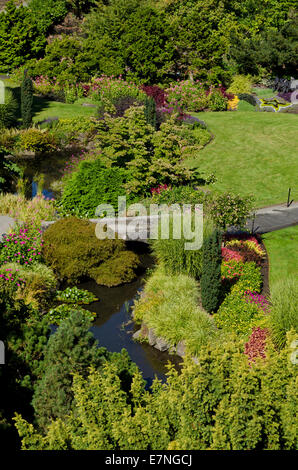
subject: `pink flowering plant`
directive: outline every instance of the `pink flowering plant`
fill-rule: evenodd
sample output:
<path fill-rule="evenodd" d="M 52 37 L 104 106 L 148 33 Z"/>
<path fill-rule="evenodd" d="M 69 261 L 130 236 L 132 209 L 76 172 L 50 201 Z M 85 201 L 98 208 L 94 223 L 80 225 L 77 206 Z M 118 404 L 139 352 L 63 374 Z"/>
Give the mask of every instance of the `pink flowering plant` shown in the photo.
<path fill-rule="evenodd" d="M 19 289 L 23 289 L 25 286 L 25 281 L 20 274 L 18 269 L 15 270 L 11 268 L 7 268 L 3 267 L 1 268 L 0 269 L 0 278 L 1 292 L 4 288 L 4 292 L 5 291 L 13 292 Z"/>
<path fill-rule="evenodd" d="M 140 89 L 137 85 L 131 82 L 124 80 L 121 76 L 115 77 L 102 76 L 97 78 L 93 78 L 90 86 L 89 95 L 91 98 L 104 104 L 107 102 L 115 103 L 113 102 L 119 98 L 130 96 L 137 99 L 144 100 L 146 96 L 145 92 Z"/>
<path fill-rule="evenodd" d="M 42 259 L 42 249 L 43 243 L 42 234 L 42 230 L 34 225 L 27 224 L 25 225 L 18 226 L 10 233 L 3 236 L 3 239 L 0 245 L 0 265 L 2 265 L 13 262 L 22 265 L 28 265 L 34 262 L 40 262 Z"/>
<path fill-rule="evenodd" d="M 166 88 L 167 101 L 170 107 L 179 108 L 185 110 L 189 112 L 194 112 L 203 111 L 207 106 L 208 102 L 208 98 L 203 83 L 198 81 L 185 80 L 172 84 L 167 90 Z"/>
<path fill-rule="evenodd" d="M 252 292 L 248 290 L 249 291 L 245 291 L 244 296 L 247 303 L 255 304 L 256 305 L 260 308 L 266 313 L 269 311 L 270 304 L 269 303 L 265 296 L 262 295 L 257 292 Z"/>

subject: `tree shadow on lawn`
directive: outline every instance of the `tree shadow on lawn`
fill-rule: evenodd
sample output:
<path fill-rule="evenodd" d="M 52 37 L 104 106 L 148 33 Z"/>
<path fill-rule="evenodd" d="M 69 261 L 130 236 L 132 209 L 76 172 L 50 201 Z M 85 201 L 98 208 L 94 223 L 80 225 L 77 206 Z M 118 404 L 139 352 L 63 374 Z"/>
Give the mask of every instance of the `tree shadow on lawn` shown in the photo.
<path fill-rule="evenodd" d="M 34 95 L 33 100 L 33 116 L 35 116 L 46 110 L 50 108 L 53 102 L 53 101 L 48 99 L 42 98 L 36 95 Z"/>

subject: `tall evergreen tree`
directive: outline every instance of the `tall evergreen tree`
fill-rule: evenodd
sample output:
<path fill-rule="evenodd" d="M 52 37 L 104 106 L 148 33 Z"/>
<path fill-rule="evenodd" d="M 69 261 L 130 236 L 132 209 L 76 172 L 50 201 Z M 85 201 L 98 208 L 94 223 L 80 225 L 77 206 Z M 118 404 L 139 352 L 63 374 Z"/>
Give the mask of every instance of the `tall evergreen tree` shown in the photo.
<path fill-rule="evenodd" d="M 74 373 L 86 374 L 89 366 L 99 367 L 101 364 L 103 357 L 107 352 L 104 348 L 97 348 L 96 341 L 89 329 L 91 324 L 81 312 L 74 309 L 70 317 L 60 324 L 59 328 L 50 338 L 45 350 L 45 354 L 43 364 L 44 373 L 40 381 L 37 383 L 32 402 L 38 422 L 41 427 L 45 427 L 50 423 L 51 419 L 55 419 L 63 416 L 72 410 L 73 403 L 72 382 Z"/>
<path fill-rule="evenodd" d="M 29 128 L 32 122 L 33 112 L 33 84 L 31 79 L 28 75 L 26 70 L 24 74 L 21 86 L 21 112 L 23 124 L 23 128 Z"/>
<path fill-rule="evenodd" d="M 156 129 L 157 123 L 156 109 L 156 105 L 154 100 L 153 98 L 148 96 L 147 98 L 146 96 L 145 106 L 145 110 L 144 110 L 147 123 L 147 124 L 151 125 L 154 129 Z"/>
<path fill-rule="evenodd" d="M 209 312 L 214 312 L 218 309 L 221 296 L 221 248 L 222 236 L 220 230 L 215 230 L 210 236 L 205 239 L 203 244 L 202 263 L 201 291 L 202 303 L 203 307 Z"/>

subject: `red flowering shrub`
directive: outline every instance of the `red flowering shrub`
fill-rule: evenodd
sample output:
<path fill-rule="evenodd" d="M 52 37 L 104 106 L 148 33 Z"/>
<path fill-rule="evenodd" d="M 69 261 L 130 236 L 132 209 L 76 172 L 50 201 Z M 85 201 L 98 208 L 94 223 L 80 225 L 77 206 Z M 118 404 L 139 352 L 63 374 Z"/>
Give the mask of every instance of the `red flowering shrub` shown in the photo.
<path fill-rule="evenodd" d="M 222 256 L 223 260 L 227 261 L 232 260 L 244 262 L 244 256 L 239 252 L 231 249 L 227 247 L 222 247 Z"/>
<path fill-rule="evenodd" d="M 162 185 L 163 184 L 159 185 L 159 186 L 155 188 L 151 188 L 150 191 L 152 195 L 157 194 L 159 194 L 163 191 L 170 189 L 167 184 Z"/>
<path fill-rule="evenodd" d="M 221 272 L 222 280 L 235 280 L 241 277 L 244 265 L 243 262 L 239 261 L 235 259 L 227 259 L 229 260 L 224 259 L 221 266 Z"/>
<path fill-rule="evenodd" d="M 244 353 L 248 356 L 250 363 L 255 361 L 257 357 L 266 358 L 266 351 L 265 353 L 266 346 L 266 342 L 269 332 L 270 331 L 266 328 L 254 327 L 252 333 L 248 341 L 245 345 Z"/>
<path fill-rule="evenodd" d="M 142 85 L 141 89 L 147 94 L 147 96 L 151 97 L 154 99 L 157 108 L 161 108 L 165 106 L 166 104 L 166 94 L 164 90 L 158 86 Z"/>
<path fill-rule="evenodd" d="M 239 261 L 248 262 L 252 261 L 258 264 L 260 264 L 265 255 L 265 252 L 256 238 L 250 236 L 246 236 L 246 238 L 239 239 L 240 237 L 228 239 L 225 243 L 225 247 L 221 250 L 223 250 L 223 258 L 227 260 L 230 259 L 235 259 Z"/>

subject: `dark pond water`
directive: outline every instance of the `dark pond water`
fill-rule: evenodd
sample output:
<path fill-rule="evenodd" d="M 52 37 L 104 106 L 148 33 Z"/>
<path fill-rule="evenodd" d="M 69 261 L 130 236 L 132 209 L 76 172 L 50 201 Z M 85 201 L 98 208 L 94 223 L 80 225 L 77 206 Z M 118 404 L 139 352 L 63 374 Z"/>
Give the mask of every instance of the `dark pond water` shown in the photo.
<path fill-rule="evenodd" d="M 179 365 L 182 360 L 180 357 L 171 355 L 165 352 L 161 352 L 145 343 L 140 343 L 133 340 L 132 335 L 140 327 L 136 327 L 132 319 L 131 310 L 134 300 L 142 289 L 144 282 L 145 268 L 153 266 L 153 260 L 148 252 L 148 248 L 145 244 L 139 243 L 134 243 L 134 251 L 137 251 L 141 258 L 144 269 L 143 271 L 134 282 L 122 286 L 111 288 L 99 286 L 93 281 L 88 281 L 80 283 L 77 287 L 89 290 L 95 294 L 99 301 L 83 307 L 97 313 L 96 319 L 91 329 L 100 346 L 104 346 L 110 351 L 115 352 L 119 352 L 124 348 L 127 350 L 132 361 L 136 363 L 142 372 L 145 380 L 150 385 L 155 376 L 156 376 L 164 381 L 166 378 L 165 374 L 167 370 L 166 365 L 170 360 L 179 370 Z"/>

